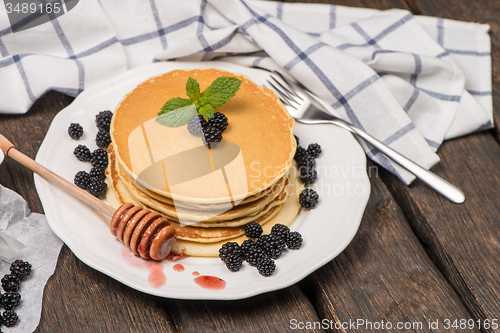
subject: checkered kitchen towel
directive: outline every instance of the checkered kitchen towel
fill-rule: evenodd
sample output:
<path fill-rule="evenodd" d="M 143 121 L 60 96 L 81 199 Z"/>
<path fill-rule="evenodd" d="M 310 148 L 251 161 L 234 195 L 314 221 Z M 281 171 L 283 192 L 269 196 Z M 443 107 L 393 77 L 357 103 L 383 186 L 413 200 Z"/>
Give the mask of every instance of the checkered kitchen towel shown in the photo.
<path fill-rule="evenodd" d="M 268 1 L 230 0 L 160 0 L 138 1 L 116 0 L 86 0 L 79 3 L 71 10 L 51 22 L 13 34 L 5 9 L 0 7 L 0 111 L 6 113 L 24 113 L 37 98 L 52 89 L 74 96 L 87 87 L 131 68 L 157 61 L 203 61 L 217 59 L 254 67 L 281 68 L 331 104 L 344 119 L 361 128 L 427 168 L 440 161 L 435 152 L 444 139 L 456 137 L 493 126 L 490 43 L 487 25 L 459 22 L 437 18 L 415 16 L 404 10 L 381 11 L 320 4 L 286 4 Z M 364 146 L 369 156 L 408 183 L 413 180 L 413 176 L 391 163 L 378 152 Z"/>

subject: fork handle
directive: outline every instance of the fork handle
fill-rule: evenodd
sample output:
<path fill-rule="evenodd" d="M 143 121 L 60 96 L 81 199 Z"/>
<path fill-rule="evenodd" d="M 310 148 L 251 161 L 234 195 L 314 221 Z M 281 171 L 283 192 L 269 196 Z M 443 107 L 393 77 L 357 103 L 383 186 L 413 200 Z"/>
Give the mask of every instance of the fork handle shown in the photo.
<path fill-rule="evenodd" d="M 336 119 L 334 120 L 325 120 L 324 123 L 330 123 L 341 127 L 350 131 L 369 143 L 382 153 L 410 172 L 430 187 L 454 203 L 463 203 L 465 200 L 465 196 L 462 191 L 450 183 L 430 171 L 425 169 L 378 140 L 367 133 L 341 119 Z M 326 110 L 333 115 L 335 112 L 332 113 L 332 107 L 312 94 L 306 91 L 310 98 L 321 105 Z"/>

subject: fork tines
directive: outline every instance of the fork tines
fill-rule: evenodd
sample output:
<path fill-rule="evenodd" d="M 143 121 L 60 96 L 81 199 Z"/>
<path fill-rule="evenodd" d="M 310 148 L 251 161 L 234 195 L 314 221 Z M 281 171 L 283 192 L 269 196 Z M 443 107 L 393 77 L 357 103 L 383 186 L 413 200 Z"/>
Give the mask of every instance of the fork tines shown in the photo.
<path fill-rule="evenodd" d="M 296 109 L 296 106 L 293 104 L 292 103 L 298 104 L 299 103 L 288 94 L 285 94 L 283 90 L 279 89 L 275 84 L 268 80 L 267 81 L 268 83 L 273 89 L 278 96 L 278 97 L 284 105 L 289 106 Z"/>

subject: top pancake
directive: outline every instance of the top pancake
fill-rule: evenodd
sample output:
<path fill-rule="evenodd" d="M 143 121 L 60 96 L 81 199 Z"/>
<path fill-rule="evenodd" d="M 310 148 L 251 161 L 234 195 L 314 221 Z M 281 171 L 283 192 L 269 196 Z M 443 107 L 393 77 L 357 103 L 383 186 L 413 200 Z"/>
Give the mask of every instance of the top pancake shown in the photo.
<path fill-rule="evenodd" d="M 116 109 L 111 124 L 111 134 L 116 156 L 124 171 L 143 186 L 163 196 L 187 202 L 212 204 L 233 201 L 236 205 L 246 197 L 260 192 L 271 186 L 286 174 L 291 165 L 296 146 L 294 135 L 294 121 L 274 93 L 266 88 L 256 85 L 245 76 L 214 69 L 199 69 L 195 70 L 177 70 L 151 78 L 139 85 L 123 99 Z M 175 97 L 188 98 L 185 92 L 185 86 L 190 75 L 199 82 L 202 92 L 219 76 L 231 76 L 239 78 L 242 82 L 239 90 L 230 101 L 214 110 L 224 113 L 228 119 L 229 125 L 223 134 L 223 143 L 231 143 L 210 149 L 204 147 L 200 138 L 189 133 L 186 126 L 168 127 L 155 121 L 158 113 L 166 101 Z M 203 169 L 208 164 L 208 171 Z M 170 177 L 174 172 L 177 177 Z"/>

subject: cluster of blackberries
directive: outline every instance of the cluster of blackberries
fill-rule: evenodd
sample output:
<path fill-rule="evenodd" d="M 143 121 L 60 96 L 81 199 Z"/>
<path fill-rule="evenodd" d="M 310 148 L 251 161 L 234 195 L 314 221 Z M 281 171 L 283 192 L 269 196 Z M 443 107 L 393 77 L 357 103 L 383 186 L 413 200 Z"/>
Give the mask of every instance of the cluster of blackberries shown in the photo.
<path fill-rule="evenodd" d="M 86 160 L 91 162 L 92 166 L 90 173 L 85 171 L 78 171 L 74 178 L 74 184 L 81 188 L 85 190 L 94 196 L 98 198 L 102 197 L 106 193 L 107 185 L 104 180 L 105 180 L 105 170 L 107 166 L 108 162 L 108 155 L 106 151 L 100 148 L 96 149 L 91 154 L 90 151 L 86 146 L 83 146 L 88 152 L 89 150 L 90 158 Z M 75 156 L 79 157 L 77 156 L 75 148 Z M 77 148 L 82 146 L 83 145 L 79 145 Z"/>
<path fill-rule="evenodd" d="M 321 146 L 316 143 L 312 143 L 306 149 L 298 145 L 294 158 L 299 166 L 300 176 L 301 179 L 304 184 L 309 185 L 313 183 L 317 179 L 316 163 L 315 158 L 319 156 L 321 152 Z"/>
<path fill-rule="evenodd" d="M 108 155 L 106 149 L 111 142 L 110 131 L 109 133 L 112 115 L 112 111 L 100 111 L 96 116 L 95 121 L 98 131 L 96 138 L 96 145 L 100 147 L 91 152 L 87 146 L 83 145 L 79 145 L 74 149 L 73 153 L 80 161 L 87 162 L 91 162 L 92 166 L 90 172 L 80 171 L 74 176 L 74 184 L 83 189 L 88 191 L 89 193 L 98 198 L 102 197 L 106 193 L 107 185 L 105 182 L 105 170 L 108 164 Z M 70 133 L 70 131 L 72 124 L 68 130 Z"/>
<path fill-rule="evenodd" d="M 196 115 L 190 118 L 187 124 L 188 131 L 192 134 L 197 136 L 201 136 L 203 144 L 211 148 L 215 146 L 222 141 L 222 132 L 226 129 L 228 125 L 228 121 L 226 116 L 220 112 L 216 112 L 213 118 L 211 118 L 207 121 L 204 117 L 200 115 Z"/>
<path fill-rule="evenodd" d="M 317 178 L 316 163 L 315 159 L 321 154 L 321 146 L 316 143 L 309 144 L 307 149 L 299 146 L 299 140 L 297 136 L 295 136 L 297 143 L 297 149 L 294 158 L 298 165 L 301 180 L 305 186 L 312 184 Z M 299 196 L 299 202 L 303 208 L 311 209 L 316 206 L 319 200 L 319 196 L 317 192 L 309 188 L 305 188 Z"/>
<path fill-rule="evenodd" d="M 110 131 L 110 126 L 113 113 L 107 109 L 106 111 L 102 111 L 97 114 L 95 120 L 96 125 L 98 129 L 98 132 L 95 139 L 96 144 L 99 148 L 106 149 L 111 142 Z"/>
<path fill-rule="evenodd" d="M 244 260 L 252 266 L 256 267 L 260 274 L 267 277 L 272 275 L 276 268 L 276 264 L 274 260 L 279 258 L 287 247 L 290 249 L 299 249 L 302 244 L 302 238 L 301 234 L 295 231 L 291 231 L 286 225 L 281 224 L 277 224 L 272 227 L 270 234 L 262 235 L 263 231 L 261 226 L 255 222 L 250 222 L 245 227 L 245 234 L 249 239 L 245 240 L 241 245 L 235 242 L 227 242 L 219 249 L 219 256 L 229 270 L 234 272 L 239 271 L 242 267 Z"/>
<path fill-rule="evenodd" d="M 1 282 L 4 293 L 0 293 L 0 302 L 3 306 L 5 310 L 2 314 L 0 318 L 1 319 L 0 323 L 8 327 L 11 327 L 17 324 L 19 318 L 14 309 L 16 307 L 20 304 L 21 296 L 19 293 L 20 287 L 20 282 L 28 277 L 31 272 L 31 263 L 17 259 L 10 265 L 10 273 L 3 276 Z"/>
<path fill-rule="evenodd" d="M 98 132 L 95 139 L 96 145 L 100 148 L 106 149 L 111 142 L 110 131 L 109 133 L 112 114 L 112 112 L 108 110 L 102 111 L 98 114 L 96 116 L 95 122 L 98 129 Z M 84 131 L 82 126 L 78 123 L 71 123 L 68 129 L 68 133 L 71 138 L 77 140 L 82 137 Z"/>

